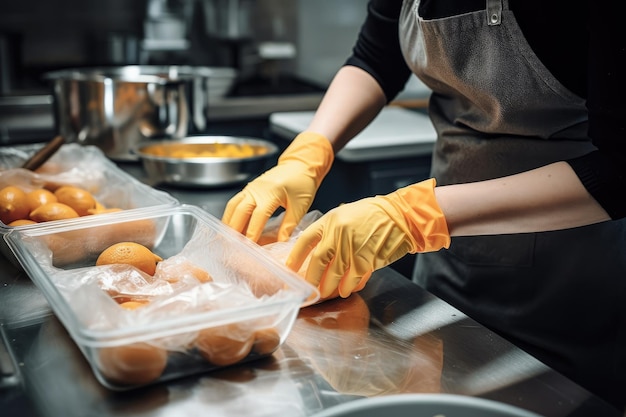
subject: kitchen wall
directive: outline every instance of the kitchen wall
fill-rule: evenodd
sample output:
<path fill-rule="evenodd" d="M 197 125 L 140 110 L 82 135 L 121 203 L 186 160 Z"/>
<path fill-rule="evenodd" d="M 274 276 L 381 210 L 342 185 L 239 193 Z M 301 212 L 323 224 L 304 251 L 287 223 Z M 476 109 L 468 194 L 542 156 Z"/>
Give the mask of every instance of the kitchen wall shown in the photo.
<path fill-rule="evenodd" d="M 252 76 L 268 69 L 276 74 L 286 73 L 325 87 L 349 54 L 365 15 L 368 0 L 161 0 L 155 1 L 188 2 L 193 6 L 188 23 L 189 49 L 180 51 L 145 54 L 141 52 L 147 4 L 146 0 L 0 0 L 0 95 L 36 92 L 46 87 L 41 77 L 45 71 L 78 66 L 115 65 L 142 63 L 235 66 L 242 70 L 243 75 Z M 224 36 L 221 28 L 228 20 L 226 14 L 214 12 L 215 8 L 224 8 L 231 1 L 241 4 L 240 28 L 250 35 Z M 295 53 L 274 59 L 260 56 L 259 45 L 268 42 L 294 47 Z M 410 90 L 422 94 L 425 88 L 414 80 L 409 85 Z"/>
<path fill-rule="evenodd" d="M 295 73 L 300 77 L 322 85 L 328 85 L 337 69 L 348 57 L 355 42 L 361 25 L 366 16 L 368 0 L 298 0 L 297 17 L 298 24 L 297 31 L 298 54 L 295 66 Z M 430 90 L 420 81 L 416 77 L 412 77 L 398 98 L 423 98 L 429 95 Z"/>
<path fill-rule="evenodd" d="M 296 59 L 296 73 L 301 77 L 326 84 L 330 81 L 339 65 L 343 63 L 350 53 L 358 34 L 359 29 L 365 17 L 368 0 L 298 0 L 297 18 L 298 22 L 298 55 Z"/>
<path fill-rule="evenodd" d="M 0 33 L 9 45 L 11 52 L 9 57 L 12 63 L 3 62 L 3 67 L 9 67 L 13 77 L 13 88 L 18 89 L 27 89 L 39 87 L 38 76 L 42 70 L 59 66 L 84 65 L 90 63 L 100 64 L 107 59 L 106 42 L 110 34 L 117 33 L 127 35 L 136 34 L 142 25 L 145 4 L 143 0 L 22 0 L 18 1 L 2 0 L 0 16 Z"/>
<path fill-rule="evenodd" d="M 68 62 L 79 62 L 87 58 L 92 60 L 97 51 L 87 49 L 91 41 L 110 33 L 137 33 L 142 24 L 145 7 L 144 0 L 22 0 L 18 1 L 2 0 L 0 16 L 0 33 L 19 35 L 22 48 L 22 58 L 25 64 L 57 62 L 61 60 Z"/>
<path fill-rule="evenodd" d="M 0 62 L 0 77 L 10 77 L 12 90 L 27 90 L 41 86 L 40 75 L 47 70 L 79 66 L 140 63 L 141 59 L 140 47 L 144 34 L 147 0 L 0 0 Z M 217 28 L 209 26 L 216 23 L 216 16 L 206 16 L 204 4 L 212 0 L 185 0 L 193 4 L 193 12 L 188 22 L 190 48 L 184 53 L 161 54 L 155 58 L 171 64 L 216 65 L 232 66 L 237 59 L 233 55 L 234 51 L 250 54 L 251 47 L 260 41 L 275 40 L 293 42 L 296 35 L 296 3 L 290 0 L 239 0 L 243 6 L 249 7 L 248 22 L 252 38 L 225 38 L 215 33 Z M 289 62 L 288 70 L 292 71 L 293 63 Z M 227 3 L 216 1 L 219 5 Z"/>

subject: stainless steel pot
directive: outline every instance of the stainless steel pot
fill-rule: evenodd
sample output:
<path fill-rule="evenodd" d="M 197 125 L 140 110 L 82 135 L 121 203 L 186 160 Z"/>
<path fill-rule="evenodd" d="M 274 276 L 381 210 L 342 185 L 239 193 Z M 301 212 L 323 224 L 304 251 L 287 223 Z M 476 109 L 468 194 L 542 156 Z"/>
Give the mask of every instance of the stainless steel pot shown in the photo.
<path fill-rule="evenodd" d="M 235 72 L 229 68 L 191 67 L 185 66 L 126 66 L 122 67 L 69 69 L 47 73 L 44 77 L 51 81 L 53 89 L 55 116 L 57 132 L 71 142 L 98 146 L 110 158 L 116 160 L 136 160 L 135 146 L 147 139 L 174 139 L 205 132 L 207 126 L 208 102 L 216 93 L 223 94 L 227 91 L 222 87 L 217 91 L 212 91 L 211 84 L 227 85 L 234 80 Z"/>

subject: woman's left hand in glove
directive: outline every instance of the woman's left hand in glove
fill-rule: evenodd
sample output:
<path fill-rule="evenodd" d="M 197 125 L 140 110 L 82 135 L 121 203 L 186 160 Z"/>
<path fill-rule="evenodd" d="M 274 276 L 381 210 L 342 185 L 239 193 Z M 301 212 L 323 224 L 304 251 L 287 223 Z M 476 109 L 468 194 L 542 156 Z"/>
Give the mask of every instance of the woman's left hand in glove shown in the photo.
<path fill-rule="evenodd" d="M 434 195 L 435 179 L 429 179 L 385 195 L 367 198 L 351 203 L 342 205 L 330 211 L 304 230 L 297 240 L 286 262 L 287 266 L 296 272 L 310 255 L 309 265 L 306 271 L 306 281 L 319 287 L 322 298 L 328 297 L 337 290 L 341 297 L 347 297 L 353 292 L 363 288 L 373 271 L 389 265 L 409 253 L 427 252 L 449 247 L 450 237 L 446 221 Z"/>

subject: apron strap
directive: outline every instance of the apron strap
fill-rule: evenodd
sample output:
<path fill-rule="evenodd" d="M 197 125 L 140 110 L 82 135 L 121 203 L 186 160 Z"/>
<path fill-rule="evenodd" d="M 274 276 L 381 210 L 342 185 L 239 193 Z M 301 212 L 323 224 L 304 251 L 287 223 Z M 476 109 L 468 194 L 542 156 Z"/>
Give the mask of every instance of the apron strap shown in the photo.
<path fill-rule="evenodd" d="M 487 21 L 489 26 L 500 25 L 501 21 L 502 11 L 502 0 L 486 0 L 486 5 Z"/>

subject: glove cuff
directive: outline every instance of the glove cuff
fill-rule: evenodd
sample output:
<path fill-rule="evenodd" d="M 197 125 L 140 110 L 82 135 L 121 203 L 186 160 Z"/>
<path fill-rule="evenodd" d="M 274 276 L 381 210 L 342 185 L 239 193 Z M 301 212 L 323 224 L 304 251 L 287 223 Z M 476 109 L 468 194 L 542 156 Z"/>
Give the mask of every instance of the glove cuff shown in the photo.
<path fill-rule="evenodd" d="M 439 206 L 435 196 L 434 189 L 436 185 L 436 180 L 432 178 L 400 189 L 394 192 L 395 196 L 394 201 L 405 217 L 413 243 L 412 253 L 437 251 L 443 248 L 449 248 L 451 240 L 446 220 L 444 214 Z"/>
<path fill-rule="evenodd" d="M 334 152 L 330 141 L 323 135 L 314 132 L 306 131 L 297 135 L 281 155 L 278 160 L 278 164 L 288 161 L 297 161 L 301 162 L 309 168 L 312 176 L 316 181 L 318 188 L 324 178 L 328 173 L 334 161 Z"/>

